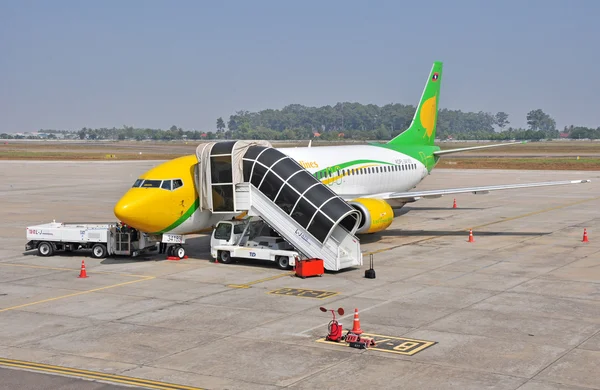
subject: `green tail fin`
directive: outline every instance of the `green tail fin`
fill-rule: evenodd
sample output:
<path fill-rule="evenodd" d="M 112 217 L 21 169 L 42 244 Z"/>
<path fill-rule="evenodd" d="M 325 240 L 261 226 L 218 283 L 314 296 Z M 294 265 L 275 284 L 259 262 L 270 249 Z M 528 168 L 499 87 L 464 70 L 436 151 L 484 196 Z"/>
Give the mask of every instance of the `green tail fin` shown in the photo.
<path fill-rule="evenodd" d="M 434 145 L 436 129 L 440 88 L 442 77 L 443 62 L 434 62 L 433 66 L 423 92 L 419 105 L 418 105 L 413 119 L 409 128 L 387 143 L 394 145 Z"/>

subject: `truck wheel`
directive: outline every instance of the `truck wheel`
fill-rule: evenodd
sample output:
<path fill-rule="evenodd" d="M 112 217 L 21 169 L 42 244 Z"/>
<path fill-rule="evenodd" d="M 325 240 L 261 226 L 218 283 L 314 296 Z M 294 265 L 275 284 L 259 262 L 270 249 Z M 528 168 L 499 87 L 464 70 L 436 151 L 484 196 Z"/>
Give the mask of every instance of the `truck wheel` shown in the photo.
<path fill-rule="evenodd" d="M 50 243 L 46 242 L 43 242 L 38 245 L 38 254 L 45 257 L 50 256 L 54 253 L 54 251 L 53 247 Z"/>
<path fill-rule="evenodd" d="M 221 262 L 226 264 L 230 264 L 232 261 L 230 254 L 230 252 L 226 251 L 220 251 L 220 258 Z"/>
<path fill-rule="evenodd" d="M 280 269 L 284 270 L 289 269 L 289 266 L 290 262 L 288 257 L 286 256 L 277 256 L 276 261 L 277 267 Z"/>
<path fill-rule="evenodd" d="M 185 249 L 181 246 L 177 246 L 173 249 L 173 254 L 174 252 L 175 256 L 181 259 L 183 259 L 185 256 Z"/>
<path fill-rule="evenodd" d="M 107 250 L 105 245 L 103 244 L 95 244 L 92 248 L 92 256 L 95 258 L 105 258 L 107 254 Z"/>

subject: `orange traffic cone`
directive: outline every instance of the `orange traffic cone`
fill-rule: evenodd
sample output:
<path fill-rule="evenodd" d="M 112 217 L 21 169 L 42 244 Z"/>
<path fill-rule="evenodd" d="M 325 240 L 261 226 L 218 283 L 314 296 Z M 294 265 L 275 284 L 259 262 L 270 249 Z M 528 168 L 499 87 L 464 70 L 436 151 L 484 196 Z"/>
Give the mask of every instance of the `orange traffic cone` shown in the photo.
<path fill-rule="evenodd" d="M 584 228 L 583 238 L 582 242 L 589 242 L 588 237 L 587 230 Z"/>
<path fill-rule="evenodd" d="M 84 260 L 82 260 L 80 275 L 79 274 L 78 278 L 86 278 L 88 277 L 86 271 Z"/>
<path fill-rule="evenodd" d="M 468 242 L 474 242 L 474 239 L 472 229 L 470 229 L 469 233 L 469 237 Z"/>
<path fill-rule="evenodd" d="M 456 198 L 455 200 L 454 198 L 453 207 L 453 208 L 457 208 Z"/>
<path fill-rule="evenodd" d="M 353 328 L 351 332 L 358 335 L 362 334 L 363 332 L 360 326 L 360 322 L 357 308 L 355 308 L 354 319 L 353 324 Z"/>

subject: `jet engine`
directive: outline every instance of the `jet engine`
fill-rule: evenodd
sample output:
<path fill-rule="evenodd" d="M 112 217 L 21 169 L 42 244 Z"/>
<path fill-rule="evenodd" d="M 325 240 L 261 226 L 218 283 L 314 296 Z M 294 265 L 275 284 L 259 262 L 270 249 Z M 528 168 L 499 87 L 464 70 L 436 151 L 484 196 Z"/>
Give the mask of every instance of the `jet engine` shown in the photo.
<path fill-rule="evenodd" d="M 355 234 L 375 233 L 384 230 L 390 226 L 394 218 L 394 213 L 392 208 L 385 200 L 368 198 L 358 198 L 348 202 L 350 205 L 360 212 L 361 216 L 361 222 Z"/>

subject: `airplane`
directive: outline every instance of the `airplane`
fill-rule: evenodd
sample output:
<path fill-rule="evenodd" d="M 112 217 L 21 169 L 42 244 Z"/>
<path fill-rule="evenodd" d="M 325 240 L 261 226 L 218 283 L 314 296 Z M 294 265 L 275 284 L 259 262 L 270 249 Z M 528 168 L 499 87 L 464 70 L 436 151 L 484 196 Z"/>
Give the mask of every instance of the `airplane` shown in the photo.
<path fill-rule="evenodd" d="M 432 170 L 443 155 L 485 148 L 510 145 L 518 142 L 444 150 L 434 144 L 443 66 L 443 62 L 435 61 L 432 67 L 411 124 L 407 129 L 388 142 L 363 145 L 309 147 L 283 148 L 276 149 L 294 160 L 325 185 L 359 211 L 361 218 L 356 234 L 374 233 L 387 229 L 394 220 L 394 210 L 414 201 L 461 193 L 486 193 L 490 191 L 586 183 L 591 180 L 573 180 L 514 184 L 418 191 L 412 191 Z M 149 170 L 140 176 L 114 207 L 115 216 L 122 222 L 143 232 L 154 234 L 169 233 L 182 235 L 207 232 L 221 220 L 240 217 L 239 213 L 235 214 L 213 213 L 209 210 L 200 210 L 200 204 L 195 182 L 195 166 L 199 163 L 195 154 L 180 157 L 163 163 Z"/>

